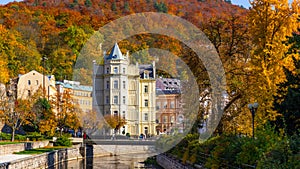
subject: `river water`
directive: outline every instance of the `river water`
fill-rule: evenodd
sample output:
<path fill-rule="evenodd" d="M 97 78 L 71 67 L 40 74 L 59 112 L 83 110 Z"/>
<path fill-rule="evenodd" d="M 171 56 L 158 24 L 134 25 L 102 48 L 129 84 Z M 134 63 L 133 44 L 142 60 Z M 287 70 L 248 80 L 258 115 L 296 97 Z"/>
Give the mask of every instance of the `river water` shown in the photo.
<path fill-rule="evenodd" d="M 57 169 L 148 169 L 152 168 L 154 169 L 158 169 L 158 167 L 151 166 L 147 166 L 143 163 L 146 159 L 147 157 L 135 158 L 134 159 L 129 156 L 108 156 L 106 157 L 97 157 L 84 159 L 69 161 L 68 163 L 62 164 L 58 164 Z"/>

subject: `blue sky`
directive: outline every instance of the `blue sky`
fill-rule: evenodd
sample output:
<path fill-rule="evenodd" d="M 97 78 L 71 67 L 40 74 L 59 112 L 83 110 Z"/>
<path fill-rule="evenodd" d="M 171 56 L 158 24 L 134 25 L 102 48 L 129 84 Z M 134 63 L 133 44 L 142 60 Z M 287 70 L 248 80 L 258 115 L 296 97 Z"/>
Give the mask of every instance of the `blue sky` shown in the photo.
<path fill-rule="evenodd" d="M 9 2 L 18 1 L 22 1 L 20 0 L 0 0 L 0 4 L 7 4 Z"/>
<path fill-rule="evenodd" d="M 249 8 L 250 6 L 249 0 L 231 0 L 232 4 L 235 4 L 244 6 L 245 8 Z"/>

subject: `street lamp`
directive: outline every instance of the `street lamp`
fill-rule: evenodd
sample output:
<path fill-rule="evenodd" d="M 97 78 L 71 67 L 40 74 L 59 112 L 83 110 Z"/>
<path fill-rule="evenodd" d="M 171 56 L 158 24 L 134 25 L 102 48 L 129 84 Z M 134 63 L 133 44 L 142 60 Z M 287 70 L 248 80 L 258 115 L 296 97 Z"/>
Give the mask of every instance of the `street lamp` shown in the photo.
<path fill-rule="evenodd" d="M 45 66 L 45 61 L 49 59 L 46 57 L 42 57 L 43 65 L 43 98 L 45 98 L 45 70 L 44 72 Z"/>
<path fill-rule="evenodd" d="M 254 139 L 254 121 L 255 113 L 257 109 L 259 106 L 260 105 L 256 102 L 252 104 L 248 104 L 248 107 L 251 113 L 252 117 L 252 123 L 253 137 Z"/>

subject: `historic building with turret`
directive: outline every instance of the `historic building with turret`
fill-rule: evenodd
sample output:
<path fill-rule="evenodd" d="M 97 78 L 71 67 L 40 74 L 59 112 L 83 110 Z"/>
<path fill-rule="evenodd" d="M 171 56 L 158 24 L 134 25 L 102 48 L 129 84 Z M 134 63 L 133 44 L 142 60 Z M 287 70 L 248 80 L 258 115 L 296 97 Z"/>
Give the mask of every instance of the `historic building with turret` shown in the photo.
<path fill-rule="evenodd" d="M 104 65 L 93 64 L 93 109 L 99 111 L 103 116 L 110 115 L 118 116 L 125 119 L 126 123 L 123 128 L 120 129 L 121 133 L 129 133 L 132 135 L 138 135 L 142 133 L 147 135 L 155 133 L 155 96 L 155 64 L 146 65 L 130 64 L 129 54 L 123 55 L 117 43 L 116 43 L 108 55 L 104 54 Z"/>

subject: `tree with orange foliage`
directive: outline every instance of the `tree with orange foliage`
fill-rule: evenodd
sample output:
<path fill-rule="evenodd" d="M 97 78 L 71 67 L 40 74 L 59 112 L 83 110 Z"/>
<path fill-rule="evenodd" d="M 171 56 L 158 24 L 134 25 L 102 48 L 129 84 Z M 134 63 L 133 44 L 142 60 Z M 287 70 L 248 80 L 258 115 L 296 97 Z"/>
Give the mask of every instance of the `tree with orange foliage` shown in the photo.
<path fill-rule="evenodd" d="M 57 126 L 60 130 L 60 131 L 62 135 L 62 131 L 68 129 L 77 129 L 80 127 L 80 123 L 77 114 L 77 112 L 79 112 L 78 108 L 75 105 L 75 103 L 72 97 L 71 96 L 70 90 L 64 90 L 63 93 L 57 92 L 57 94 L 51 98 L 51 101 L 50 101 L 52 109 L 54 110 L 56 114 L 56 118 Z"/>
<path fill-rule="evenodd" d="M 126 124 L 125 118 L 124 120 L 121 116 L 115 115 L 108 115 L 110 114 L 106 115 L 105 114 L 104 119 L 108 125 L 109 128 L 114 129 L 114 133 L 116 133 L 118 131 L 120 131 L 118 130 Z"/>

